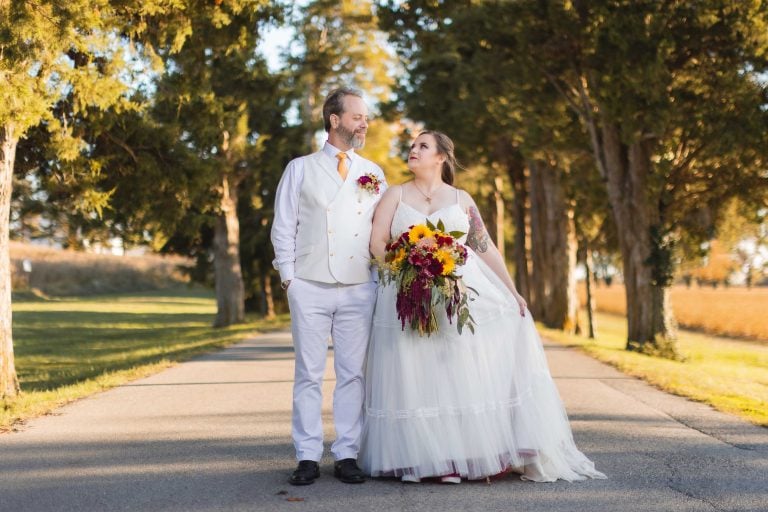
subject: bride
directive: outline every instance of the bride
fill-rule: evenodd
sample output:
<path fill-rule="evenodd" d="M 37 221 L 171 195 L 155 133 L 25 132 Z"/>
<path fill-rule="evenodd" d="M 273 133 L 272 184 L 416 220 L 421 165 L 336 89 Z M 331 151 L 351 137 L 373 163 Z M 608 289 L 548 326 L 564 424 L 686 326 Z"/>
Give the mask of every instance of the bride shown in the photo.
<path fill-rule="evenodd" d="M 375 212 L 370 250 L 376 259 L 383 259 L 387 242 L 415 224 L 444 222 L 447 231 L 463 231 L 460 241 L 468 247 L 467 263 L 458 270 L 467 286 L 479 292 L 469 306 L 476 325 L 474 334 L 465 328 L 462 335 L 443 313 L 438 319 L 439 331 L 426 338 L 402 326 L 396 311 L 396 285 L 379 286 L 366 368 L 365 420 L 360 455 L 361 467 L 372 476 L 398 477 L 409 483 L 433 476 L 446 483 L 458 483 L 463 479 L 479 479 L 509 471 L 519 472 L 523 479 L 539 482 L 605 477 L 575 446 L 566 414 L 548 369 L 543 349 L 525 301 L 517 292 L 502 257 L 488 236 L 476 205 L 469 194 L 452 186 L 456 163 L 452 141 L 442 133 L 425 130 L 412 144 L 407 164 L 415 179 L 386 191 Z"/>

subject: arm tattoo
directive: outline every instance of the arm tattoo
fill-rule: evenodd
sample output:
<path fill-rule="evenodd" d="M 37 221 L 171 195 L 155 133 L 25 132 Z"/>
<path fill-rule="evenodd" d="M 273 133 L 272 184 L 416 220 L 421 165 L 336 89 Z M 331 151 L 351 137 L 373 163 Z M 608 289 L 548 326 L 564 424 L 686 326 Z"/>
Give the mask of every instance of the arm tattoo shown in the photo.
<path fill-rule="evenodd" d="M 470 225 L 469 232 L 467 238 L 467 245 L 477 252 L 484 253 L 488 250 L 488 245 L 489 237 L 479 212 L 475 206 L 470 206 L 468 211 L 469 215 Z"/>

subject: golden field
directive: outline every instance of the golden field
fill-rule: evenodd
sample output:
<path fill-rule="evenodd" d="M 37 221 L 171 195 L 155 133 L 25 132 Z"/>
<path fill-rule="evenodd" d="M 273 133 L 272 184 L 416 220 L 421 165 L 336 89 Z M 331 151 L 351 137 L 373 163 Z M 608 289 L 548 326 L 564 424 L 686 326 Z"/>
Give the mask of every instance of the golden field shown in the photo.
<path fill-rule="evenodd" d="M 713 334 L 758 340 L 768 342 L 768 288 L 722 287 L 718 288 L 676 285 L 672 287 L 671 296 L 672 307 L 679 326 Z M 626 311 L 625 288 L 620 284 L 614 284 L 609 287 L 604 285 L 592 288 L 596 310 L 603 312 L 624 315 Z M 583 282 L 579 290 L 579 296 L 582 306 L 587 301 Z"/>
<path fill-rule="evenodd" d="M 181 267 L 192 265 L 190 260 L 179 256 L 163 256 L 151 254 L 139 256 L 122 256 L 107 254 L 96 254 L 11 241 L 10 246 L 12 285 L 14 292 L 32 290 L 51 296 L 65 296 L 134 292 L 163 289 L 189 282 Z M 24 272 L 25 259 L 31 267 L 31 272 Z"/>

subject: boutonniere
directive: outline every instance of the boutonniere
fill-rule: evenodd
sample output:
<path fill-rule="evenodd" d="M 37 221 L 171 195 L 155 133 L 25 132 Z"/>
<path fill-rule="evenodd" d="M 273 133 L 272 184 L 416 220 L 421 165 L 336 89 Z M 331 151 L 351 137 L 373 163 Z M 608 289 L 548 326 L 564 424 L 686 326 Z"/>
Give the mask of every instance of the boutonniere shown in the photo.
<path fill-rule="evenodd" d="M 380 190 L 380 185 L 381 181 L 375 174 L 371 173 L 367 173 L 359 177 L 357 181 L 359 188 L 366 191 L 371 194 L 379 194 Z"/>

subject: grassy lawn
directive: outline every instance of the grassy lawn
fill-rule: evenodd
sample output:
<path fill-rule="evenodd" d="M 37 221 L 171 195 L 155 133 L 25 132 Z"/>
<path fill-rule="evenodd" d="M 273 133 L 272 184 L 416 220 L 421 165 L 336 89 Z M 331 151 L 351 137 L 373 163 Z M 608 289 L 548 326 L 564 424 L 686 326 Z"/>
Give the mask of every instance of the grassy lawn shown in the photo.
<path fill-rule="evenodd" d="M 172 291 L 46 300 L 29 297 L 15 298 L 13 308 L 13 330 L 17 373 L 21 382 L 22 393 L 18 398 L 0 403 L 0 431 L 7 430 L 20 421 L 49 412 L 62 404 L 161 370 L 176 362 L 244 339 L 258 332 L 288 326 L 288 315 L 270 321 L 249 317 L 247 323 L 222 329 L 212 329 L 211 323 L 215 314 L 215 302 L 211 291 L 184 288 Z"/>
<path fill-rule="evenodd" d="M 768 345 L 680 330 L 678 344 L 680 352 L 687 359 L 681 362 L 652 357 L 624 350 L 627 335 L 626 320 L 621 316 L 599 313 L 596 317 L 597 338 L 592 340 L 539 326 L 542 336 L 558 342 L 579 347 L 589 354 L 616 367 L 623 372 L 643 379 L 665 391 L 709 404 L 722 411 L 735 414 L 758 425 L 768 426 Z"/>

